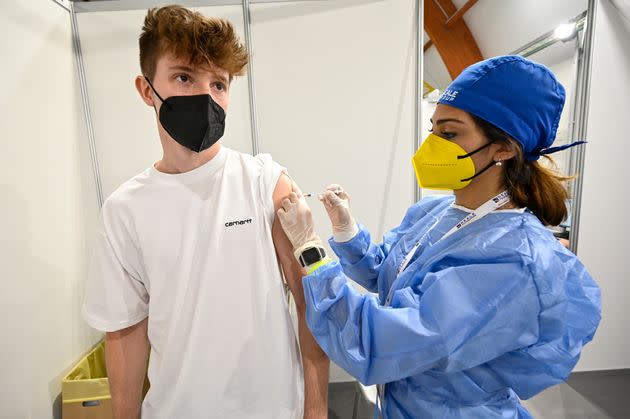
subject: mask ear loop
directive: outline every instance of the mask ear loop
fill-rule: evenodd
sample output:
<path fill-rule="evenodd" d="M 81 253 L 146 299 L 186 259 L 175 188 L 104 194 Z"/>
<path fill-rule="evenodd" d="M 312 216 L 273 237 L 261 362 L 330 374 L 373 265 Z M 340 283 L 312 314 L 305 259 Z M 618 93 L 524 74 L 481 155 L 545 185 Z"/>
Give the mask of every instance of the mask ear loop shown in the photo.
<path fill-rule="evenodd" d="M 503 164 L 498 164 L 497 162 L 493 161 L 492 162 L 480 171 L 471 177 L 464 179 L 459 180 L 462 182 L 464 182 L 469 181 L 480 175 L 486 171 L 490 168 L 494 166 L 500 166 Z"/>
<path fill-rule="evenodd" d="M 486 144 L 482 146 L 476 150 L 469 153 L 461 156 L 457 156 L 457 159 L 462 159 L 467 158 L 490 146 L 490 145 L 494 143 L 494 141 L 491 141 Z"/>
<path fill-rule="evenodd" d="M 471 177 L 464 179 L 459 180 L 462 182 L 466 182 L 471 180 L 480 175 L 486 171 L 491 167 L 497 165 L 495 161 L 493 161 L 488 165 L 480 171 L 476 173 Z M 462 156 L 457 156 L 457 159 L 462 159 L 467 158 L 490 146 L 495 141 L 491 141 L 476 150 Z"/>
<path fill-rule="evenodd" d="M 167 103 L 164 100 L 159 94 L 156 90 L 147 76 L 143 76 L 153 91 L 161 101 L 164 105 L 166 105 L 170 110 L 171 108 L 171 106 Z"/>

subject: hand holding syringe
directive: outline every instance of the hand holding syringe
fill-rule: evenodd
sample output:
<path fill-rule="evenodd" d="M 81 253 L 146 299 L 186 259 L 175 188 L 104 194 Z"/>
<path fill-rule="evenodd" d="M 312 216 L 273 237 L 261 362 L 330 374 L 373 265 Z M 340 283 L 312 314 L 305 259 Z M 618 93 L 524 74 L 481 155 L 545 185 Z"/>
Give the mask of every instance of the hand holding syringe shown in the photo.
<path fill-rule="evenodd" d="M 355 236 L 358 232 L 358 227 L 349 210 L 349 197 L 342 187 L 336 184 L 332 184 L 325 188 L 324 192 L 318 193 L 311 193 L 303 194 L 304 197 L 309 197 L 316 196 L 324 205 L 332 224 L 333 234 L 335 240 L 339 242 L 344 242 L 349 240 Z"/>

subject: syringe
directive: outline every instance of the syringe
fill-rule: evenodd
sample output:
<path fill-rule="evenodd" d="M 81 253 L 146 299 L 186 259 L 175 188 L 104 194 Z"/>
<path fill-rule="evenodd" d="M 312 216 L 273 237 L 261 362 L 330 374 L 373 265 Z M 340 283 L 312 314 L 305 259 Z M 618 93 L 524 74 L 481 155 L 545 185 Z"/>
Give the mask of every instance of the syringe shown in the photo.
<path fill-rule="evenodd" d="M 326 191 L 325 192 L 317 193 L 308 193 L 302 195 L 305 197 L 309 197 L 323 195 Z M 342 192 L 342 190 L 340 189 L 336 189 L 338 190 L 332 191 L 336 194 L 338 194 Z"/>

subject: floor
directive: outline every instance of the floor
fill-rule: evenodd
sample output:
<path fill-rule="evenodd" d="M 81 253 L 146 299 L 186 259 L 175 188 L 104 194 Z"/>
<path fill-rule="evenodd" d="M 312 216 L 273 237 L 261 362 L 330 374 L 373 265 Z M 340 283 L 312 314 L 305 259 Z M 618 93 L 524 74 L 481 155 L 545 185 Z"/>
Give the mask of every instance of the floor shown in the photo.
<path fill-rule="evenodd" d="M 535 418 L 548 419 L 630 419 L 630 370 L 617 370 L 611 371 L 585 372 L 575 373 L 570 377 L 567 383 L 550 388 L 530 400 L 522 402 Z"/>
<path fill-rule="evenodd" d="M 328 419 L 373 419 L 374 405 L 370 403 L 367 399 L 362 396 L 358 383 L 354 382 L 343 382 L 339 383 L 329 383 L 329 402 Z"/>
<path fill-rule="evenodd" d="M 550 388 L 533 398 L 522 402 L 536 419 L 630 419 L 630 370 L 616 370 L 612 371 L 584 372 L 574 373 L 566 383 Z M 356 382 L 344 382 L 329 384 L 329 419 L 373 419 L 373 405 L 365 398 Z"/>

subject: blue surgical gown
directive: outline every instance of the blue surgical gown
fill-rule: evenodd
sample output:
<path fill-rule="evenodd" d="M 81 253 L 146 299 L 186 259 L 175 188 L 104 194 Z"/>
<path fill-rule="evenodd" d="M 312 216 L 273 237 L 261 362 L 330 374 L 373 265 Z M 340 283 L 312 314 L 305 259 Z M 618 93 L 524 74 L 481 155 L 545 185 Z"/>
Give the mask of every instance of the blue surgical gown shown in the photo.
<path fill-rule="evenodd" d="M 411 207 L 399 227 L 386 234 L 382 244 L 374 245 L 363 225 L 354 239 L 344 243 L 329 242 L 341 261 L 326 264 L 304 278 L 308 325 L 317 341 L 331 359 L 364 384 L 385 384 L 383 410 L 384 418 L 526 418 L 531 416 L 519 402 L 567 378 L 579 358 L 582 347 L 591 340 L 600 321 L 600 290 L 575 255 L 564 248 L 530 211 L 496 211 L 441 240 L 442 236 L 467 215 L 465 209 L 452 205 L 454 197 L 428 197 Z M 397 278 L 397 269 L 407 254 L 423 235 L 425 240 L 403 273 Z M 377 295 L 360 293 L 348 282 L 349 277 Z"/>

